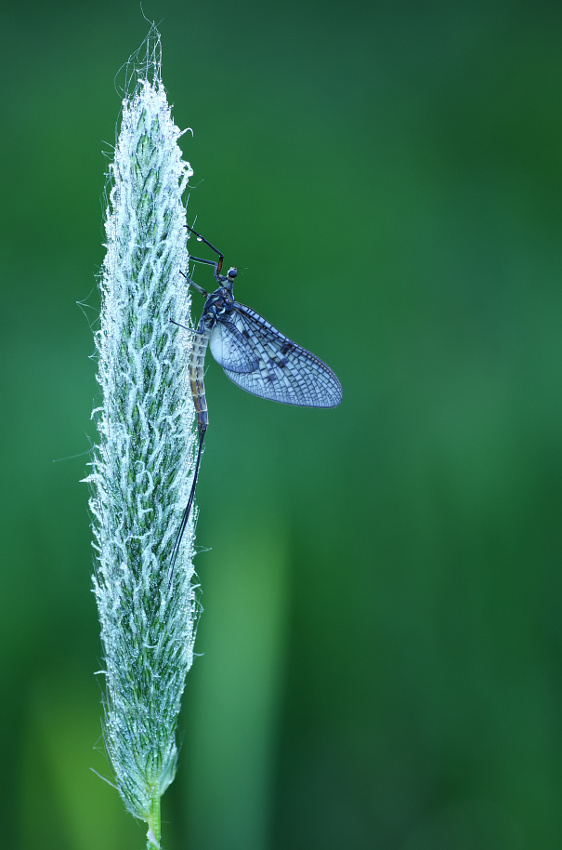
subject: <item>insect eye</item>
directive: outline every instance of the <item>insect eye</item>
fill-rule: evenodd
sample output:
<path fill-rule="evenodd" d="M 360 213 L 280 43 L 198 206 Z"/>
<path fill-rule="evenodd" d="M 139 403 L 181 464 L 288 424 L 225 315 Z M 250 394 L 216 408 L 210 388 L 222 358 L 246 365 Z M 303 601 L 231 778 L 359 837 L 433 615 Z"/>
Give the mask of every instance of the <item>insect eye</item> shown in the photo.
<path fill-rule="evenodd" d="M 234 279 L 237 275 L 237 268 L 233 267 L 231 268 L 230 268 L 227 274 L 227 278 Z"/>

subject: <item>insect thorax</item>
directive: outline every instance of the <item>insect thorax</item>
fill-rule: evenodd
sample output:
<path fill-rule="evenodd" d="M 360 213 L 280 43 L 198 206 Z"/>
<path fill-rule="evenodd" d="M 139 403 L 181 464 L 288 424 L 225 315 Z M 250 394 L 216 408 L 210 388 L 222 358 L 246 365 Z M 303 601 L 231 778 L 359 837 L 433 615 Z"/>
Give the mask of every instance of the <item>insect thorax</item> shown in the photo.
<path fill-rule="evenodd" d="M 220 287 L 209 296 L 205 304 L 202 316 L 202 321 L 206 328 L 212 328 L 216 323 L 224 319 L 233 309 L 234 299 L 231 291 L 224 287 Z"/>

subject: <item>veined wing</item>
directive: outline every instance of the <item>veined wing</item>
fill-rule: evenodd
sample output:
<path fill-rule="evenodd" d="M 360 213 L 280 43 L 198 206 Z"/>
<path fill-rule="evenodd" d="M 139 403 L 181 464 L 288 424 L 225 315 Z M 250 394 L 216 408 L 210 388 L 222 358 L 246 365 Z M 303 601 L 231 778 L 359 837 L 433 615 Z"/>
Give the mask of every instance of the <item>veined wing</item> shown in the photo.
<path fill-rule="evenodd" d="M 335 407 L 342 401 L 342 390 L 339 380 L 329 367 L 316 356 L 287 338 L 256 312 L 235 301 L 235 310 L 230 314 L 228 323 L 218 325 L 223 343 L 222 356 L 219 360 L 227 376 L 241 388 L 257 396 L 286 404 L 315 407 Z M 231 345 L 233 350 L 238 349 L 240 340 L 244 340 L 245 359 L 255 367 L 246 371 L 240 368 L 240 360 L 234 356 L 231 363 L 224 353 L 228 346 L 224 346 L 224 340 L 232 336 L 237 341 Z"/>
<path fill-rule="evenodd" d="M 212 328 L 209 339 L 209 346 L 214 359 L 225 369 L 239 373 L 246 373 L 251 372 L 258 368 L 258 357 L 252 346 L 248 343 L 248 339 L 232 320 L 236 314 L 235 310 L 228 319 L 219 320 Z"/>

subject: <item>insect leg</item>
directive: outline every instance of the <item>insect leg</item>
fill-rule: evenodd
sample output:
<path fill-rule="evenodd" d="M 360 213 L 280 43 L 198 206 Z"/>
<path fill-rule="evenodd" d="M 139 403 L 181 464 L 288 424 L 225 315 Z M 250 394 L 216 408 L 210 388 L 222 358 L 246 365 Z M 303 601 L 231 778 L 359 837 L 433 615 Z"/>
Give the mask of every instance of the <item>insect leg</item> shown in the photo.
<path fill-rule="evenodd" d="M 200 285 L 196 283 L 180 270 L 180 273 L 184 278 L 187 282 L 189 286 L 191 286 L 198 292 L 207 298 L 208 294 L 207 291 L 200 286 Z M 194 260 L 198 258 L 190 257 L 190 259 Z M 216 265 L 215 263 L 211 263 L 212 265 Z M 209 260 L 204 262 L 210 262 Z"/>
<path fill-rule="evenodd" d="M 197 240 L 205 243 L 219 256 L 219 261 L 215 262 L 208 260 L 191 257 L 192 260 L 209 264 L 214 265 L 216 270 L 216 275 L 220 274 L 222 267 L 224 258 L 222 253 L 207 240 L 188 225 L 186 225 L 187 229 L 196 236 Z"/>

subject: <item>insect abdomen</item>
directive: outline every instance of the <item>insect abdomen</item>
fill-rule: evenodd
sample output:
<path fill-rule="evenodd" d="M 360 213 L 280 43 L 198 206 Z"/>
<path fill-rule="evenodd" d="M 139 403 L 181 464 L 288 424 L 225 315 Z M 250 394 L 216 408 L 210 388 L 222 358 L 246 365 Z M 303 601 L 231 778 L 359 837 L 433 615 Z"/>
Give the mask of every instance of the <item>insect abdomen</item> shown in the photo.
<path fill-rule="evenodd" d="M 199 433 L 204 433 L 208 425 L 208 413 L 205 393 L 204 378 L 204 361 L 209 338 L 209 332 L 202 333 L 194 332 L 193 347 L 189 367 L 189 375 L 191 390 L 197 417 Z"/>

